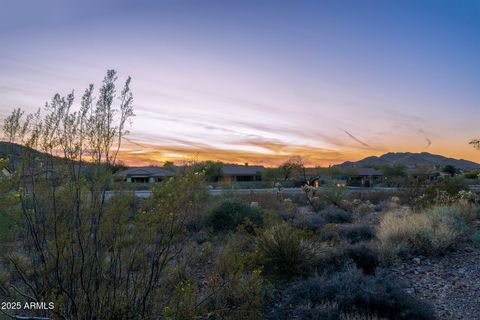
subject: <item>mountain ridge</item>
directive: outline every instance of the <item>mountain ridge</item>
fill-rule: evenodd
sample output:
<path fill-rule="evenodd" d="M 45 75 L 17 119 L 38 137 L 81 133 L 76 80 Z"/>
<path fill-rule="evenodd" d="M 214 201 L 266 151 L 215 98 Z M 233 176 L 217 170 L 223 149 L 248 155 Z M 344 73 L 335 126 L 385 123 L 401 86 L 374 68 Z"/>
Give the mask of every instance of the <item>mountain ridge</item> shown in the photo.
<path fill-rule="evenodd" d="M 383 165 L 394 165 L 392 164 L 402 165 L 406 167 L 425 166 L 441 166 L 452 165 L 457 168 L 462 169 L 480 169 L 480 164 L 469 160 L 451 158 L 440 155 L 428 153 L 428 152 L 415 153 L 409 152 L 389 152 L 379 156 L 370 156 L 358 161 L 347 161 L 336 166 L 341 167 L 365 167 Z"/>

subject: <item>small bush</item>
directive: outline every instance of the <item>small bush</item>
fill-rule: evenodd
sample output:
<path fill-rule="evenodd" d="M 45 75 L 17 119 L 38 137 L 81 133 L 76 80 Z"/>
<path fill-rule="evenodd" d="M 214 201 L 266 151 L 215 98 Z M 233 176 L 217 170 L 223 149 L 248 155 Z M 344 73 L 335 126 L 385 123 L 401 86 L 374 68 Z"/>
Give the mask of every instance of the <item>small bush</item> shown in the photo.
<path fill-rule="evenodd" d="M 368 201 L 363 202 L 360 204 L 355 208 L 355 212 L 356 212 L 362 215 L 365 215 L 374 211 L 376 207 L 371 202 L 367 200 Z"/>
<path fill-rule="evenodd" d="M 378 250 L 369 243 L 359 243 L 354 245 L 347 247 L 346 251 L 349 258 L 353 260 L 356 265 L 358 269 L 362 270 L 366 274 L 374 274 L 376 269 L 379 264 L 379 260 L 378 256 L 379 256 Z"/>
<path fill-rule="evenodd" d="M 344 198 L 348 201 L 351 202 L 356 199 L 367 202 L 367 201 L 375 205 L 379 204 L 383 201 L 387 200 L 392 196 L 392 192 L 374 191 L 370 191 L 368 192 L 351 192 L 347 194 L 346 194 Z"/>
<path fill-rule="evenodd" d="M 315 211 L 319 210 L 327 205 L 339 205 L 344 196 L 345 192 L 344 189 L 331 185 L 326 186 L 321 189 L 306 185 L 305 184 L 302 188 L 308 202 Z"/>
<path fill-rule="evenodd" d="M 480 231 L 475 231 L 469 238 L 470 241 L 474 247 L 479 248 L 480 248 Z"/>
<path fill-rule="evenodd" d="M 359 243 L 354 245 L 350 245 L 331 248 L 323 252 L 318 259 L 319 262 L 317 268 L 321 273 L 327 274 L 341 271 L 349 266 L 354 265 L 366 274 L 374 274 L 376 269 L 379 264 L 379 254 L 377 249 L 370 243 Z"/>
<path fill-rule="evenodd" d="M 463 199 L 459 199 L 455 204 L 454 206 L 462 215 L 466 222 L 471 222 L 480 218 L 480 207 L 479 207 L 468 201 Z"/>
<path fill-rule="evenodd" d="M 317 263 L 317 270 L 319 274 L 330 274 L 344 270 L 347 266 L 352 266 L 354 262 L 349 257 L 345 247 L 341 246 L 329 248 L 320 253 Z"/>
<path fill-rule="evenodd" d="M 450 226 L 456 230 L 461 231 L 467 231 L 467 227 L 463 212 L 458 209 L 460 208 L 454 207 L 435 207 L 426 211 L 427 217 L 431 220 L 433 224 L 442 224 Z"/>
<path fill-rule="evenodd" d="M 353 219 L 352 213 L 345 210 L 341 209 L 336 206 L 328 206 L 328 207 L 319 212 L 320 217 L 324 219 L 326 223 L 350 223 L 354 220 Z"/>
<path fill-rule="evenodd" d="M 322 216 L 315 212 L 311 211 L 298 211 L 293 218 L 292 224 L 296 227 L 298 228 L 305 229 L 312 231 L 316 231 L 320 229 L 325 225 L 325 221 Z"/>
<path fill-rule="evenodd" d="M 465 231 L 466 225 L 461 212 L 454 207 L 435 207 L 425 212 L 413 213 L 408 211 L 387 213 L 381 221 L 377 235 L 380 241 L 382 250 L 388 260 L 401 256 L 410 252 L 419 254 L 432 255 L 437 255 L 452 246 L 462 233 Z"/>
<path fill-rule="evenodd" d="M 338 231 L 339 235 L 349 243 L 352 244 L 363 241 L 367 241 L 375 238 L 375 231 L 370 225 L 366 224 L 354 224 L 352 225 L 343 225 L 339 226 Z"/>
<path fill-rule="evenodd" d="M 264 302 L 265 285 L 267 285 L 263 278 L 262 268 L 258 265 L 258 256 L 255 245 L 255 237 L 243 231 L 243 226 L 238 227 L 240 232 L 230 233 L 226 238 L 226 243 L 222 246 L 216 246 L 217 257 L 204 265 L 208 269 L 202 269 L 202 297 L 204 310 L 202 317 L 198 316 L 195 319 L 263 319 L 262 314 Z"/>
<path fill-rule="evenodd" d="M 368 200 L 363 200 L 356 198 L 354 199 L 345 199 L 340 202 L 340 207 L 343 209 L 357 213 L 361 215 L 365 215 L 374 211 L 377 207 L 376 205 L 372 203 Z"/>
<path fill-rule="evenodd" d="M 297 230 L 285 223 L 273 227 L 265 231 L 263 235 L 258 241 L 258 248 L 261 260 L 265 267 L 265 271 L 275 274 L 285 276 L 289 278 L 307 274 L 311 272 L 313 268 L 314 254 L 311 247 L 299 234 Z"/>
<path fill-rule="evenodd" d="M 340 243 L 342 240 L 338 232 L 338 225 L 334 224 L 327 224 L 321 229 L 320 234 L 320 239 L 327 242 L 327 244 L 335 245 Z"/>
<path fill-rule="evenodd" d="M 409 187 L 410 201 L 415 209 L 423 209 L 435 206 L 447 206 L 455 204 L 459 200 L 464 200 L 475 201 L 476 197 L 474 194 L 468 191 L 468 186 L 463 177 L 459 176 L 455 177 L 449 178 L 427 185 L 416 185 L 412 188 Z"/>
<path fill-rule="evenodd" d="M 263 210 L 257 206 L 252 206 L 240 200 L 224 200 L 209 211 L 205 217 L 205 225 L 215 231 L 232 230 L 244 222 L 248 219 L 252 223 L 258 226 L 261 226 L 263 222 Z"/>
<path fill-rule="evenodd" d="M 381 274 L 374 276 L 366 276 L 357 270 L 353 269 L 342 273 L 338 273 L 328 279 L 316 277 L 300 281 L 287 290 L 286 297 L 280 307 L 274 314 L 274 319 L 321 319 L 338 320 L 349 314 L 361 314 L 366 320 L 370 317 L 403 320 L 423 320 L 434 319 L 433 311 L 430 305 L 416 300 L 406 293 L 403 286 L 397 283 L 393 277 L 385 274 Z"/>

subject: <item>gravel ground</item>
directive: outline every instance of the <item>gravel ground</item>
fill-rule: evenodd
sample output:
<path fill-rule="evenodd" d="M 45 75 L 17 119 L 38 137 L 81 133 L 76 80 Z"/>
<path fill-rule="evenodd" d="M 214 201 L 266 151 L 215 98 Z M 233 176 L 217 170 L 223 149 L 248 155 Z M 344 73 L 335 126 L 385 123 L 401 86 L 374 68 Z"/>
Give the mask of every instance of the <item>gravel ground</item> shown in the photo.
<path fill-rule="evenodd" d="M 422 299 L 429 301 L 433 304 L 436 314 L 439 319 L 471 320 L 480 319 L 480 248 L 477 248 L 467 243 L 460 243 L 453 251 L 442 257 L 435 258 L 415 257 L 395 268 L 394 272 L 400 276 L 400 278 L 407 282 L 410 286 L 407 290 L 416 297 Z M 480 231 L 480 221 L 476 227 Z"/>

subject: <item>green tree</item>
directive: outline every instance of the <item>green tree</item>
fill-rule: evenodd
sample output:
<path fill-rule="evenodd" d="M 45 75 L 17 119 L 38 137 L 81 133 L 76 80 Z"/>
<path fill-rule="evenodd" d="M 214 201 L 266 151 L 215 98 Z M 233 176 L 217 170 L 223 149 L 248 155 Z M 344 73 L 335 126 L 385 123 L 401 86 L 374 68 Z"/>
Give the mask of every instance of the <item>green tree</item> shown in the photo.
<path fill-rule="evenodd" d="M 164 169 L 174 172 L 176 171 L 176 168 L 173 162 L 169 161 L 166 161 L 163 166 Z"/>
<path fill-rule="evenodd" d="M 391 165 L 385 165 L 380 167 L 381 170 L 384 176 L 389 177 L 402 177 L 406 176 L 405 166 L 398 164 L 393 164 Z"/>
<path fill-rule="evenodd" d="M 222 162 L 210 161 L 206 161 L 204 162 L 200 162 L 196 164 L 197 170 L 204 173 L 205 177 L 208 182 L 217 182 L 222 175 L 223 175 L 223 164 Z"/>
<path fill-rule="evenodd" d="M 443 168 L 443 172 L 450 174 L 450 176 L 454 176 L 456 172 L 456 168 L 452 165 L 447 165 Z"/>
<path fill-rule="evenodd" d="M 265 168 L 262 172 L 262 180 L 265 181 L 270 181 L 275 182 L 283 178 L 283 172 L 278 168 Z"/>
<path fill-rule="evenodd" d="M 305 168 L 303 160 L 299 157 L 292 157 L 280 165 L 279 168 L 282 173 L 284 181 L 285 180 L 289 180 L 295 177 L 301 176 L 305 181 L 306 179 L 306 175 Z"/>
<path fill-rule="evenodd" d="M 126 305 L 130 305 L 129 289 L 125 282 L 128 263 L 132 257 L 126 246 L 129 236 L 129 213 L 128 197 L 115 198 L 115 202 L 107 198 L 107 189 L 111 183 L 111 169 L 115 164 L 116 158 L 123 136 L 128 133 L 124 127 L 133 115 L 132 95 L 129 87 L 129 77 L 119 96 L 119 107 L 114 109 L 116 72 L 109 70 L 99 91 L 99 99 L 93 100 L 93 84 L 86 89 L 78 109 L 73 111 L 74 96 L 73 92 L 64 96 L 57 93 L 45 108 L 23 118 L 23 111 L 15 110 L 3 125 L 4 134 L 9 137 L 9 141 L 23 144 L 21 157 L 8 185 L 3 182 L 2 187 L 10 188 L 5 193 L 15 193 L 22 220 L 13 234 L 18 236 L 14 242 L 3 244 L 3 258 L 10 262 L 11 283 L 3 284 L 0 292 L 13 299 L 38 302 L 51 301 L 57 303 L 53 312 L 56 318 L 113 318 Z M 18 243 L 22 248 L 8 247 Z M 5 203 L 1 202 L 1 209 L 5 210 Z M 46 315 L 44 310 L 38 315 Z"/>
<path fill-rule="evenodd" d="M 120 185 L 114 185 L 112 171 L 118 164 L 117 154 L 123 137 L 128 133 L 126 126 L 133 115 L 133 102 L 129 77 L 118 97 L 116 93 L 116 71 L 109 70 L 99 91 L 98 100 L 93 98 L 94 88 L 91 84 L 83 94 L 79 108 L 74 112 L 74 93 L 63 96 L 56 94 L 43 111 L 23 118 L 23 112 L 16 110 L 11 118 L 17 120 L 8 122 L 4 130 L 22 133 L 11 140 L 24 144 L 16 170 L 8 178 L 0 177 L 0 213 L 9 212 L 14 219 L 10 219 L 12 231 L 6 241 L 1 242 L 0 259 L 9 275 L 0 279 L 0 297 L 2 301 L 55 302 L 55 309 L 50 311 L 39 310 L 33 315 L 63 319 L 113 319 L 152 318 L 160 315 L 173 294 L 166 289 L 169 279 L 168 268 L 175 264 L 174 260 L 184 248 L 182 244 L 189 232 L 200 227 L 202 207 L 208 194 L 204 184 L 205 175 L 190 167 L 185 168 L 183 175 L 167 180 L 155 189 L 151 197 L 137 210 L 137 201 L 121 192 Z M 12 131 L 12 124 L 22 130 Z M 0 161 L 1 168 L 5 161 Z"/>

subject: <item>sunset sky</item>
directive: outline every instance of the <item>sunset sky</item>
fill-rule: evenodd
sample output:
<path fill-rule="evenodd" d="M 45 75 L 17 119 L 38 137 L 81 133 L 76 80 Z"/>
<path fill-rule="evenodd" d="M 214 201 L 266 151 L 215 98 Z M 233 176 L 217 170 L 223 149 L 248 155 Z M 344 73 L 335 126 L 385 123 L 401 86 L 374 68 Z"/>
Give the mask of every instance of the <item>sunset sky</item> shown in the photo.
<path fill-rule="evenodd" d="M 0 122 L 14 108 L 19 107 L 32 111 L 41 106 L 57 92 L 65 94 L 74 89 L 78 98 L 89 83 L 99 85 L 107 69 L 117 69 L 121 81 L 131 74 L 136 116 L 122 151 L 122 159 L 131 165 L 194 159 L 272 165 L 294 156 L 300 156 L 310 165 L 327 165 L 392 151 L 430 152 L 480 162 L 480 154 L 467 143 L 480 135 L 480 1 L 470 0 L 337 1 L 271 0 L 55 1 L 4 0 L 0 12 Z"/>

